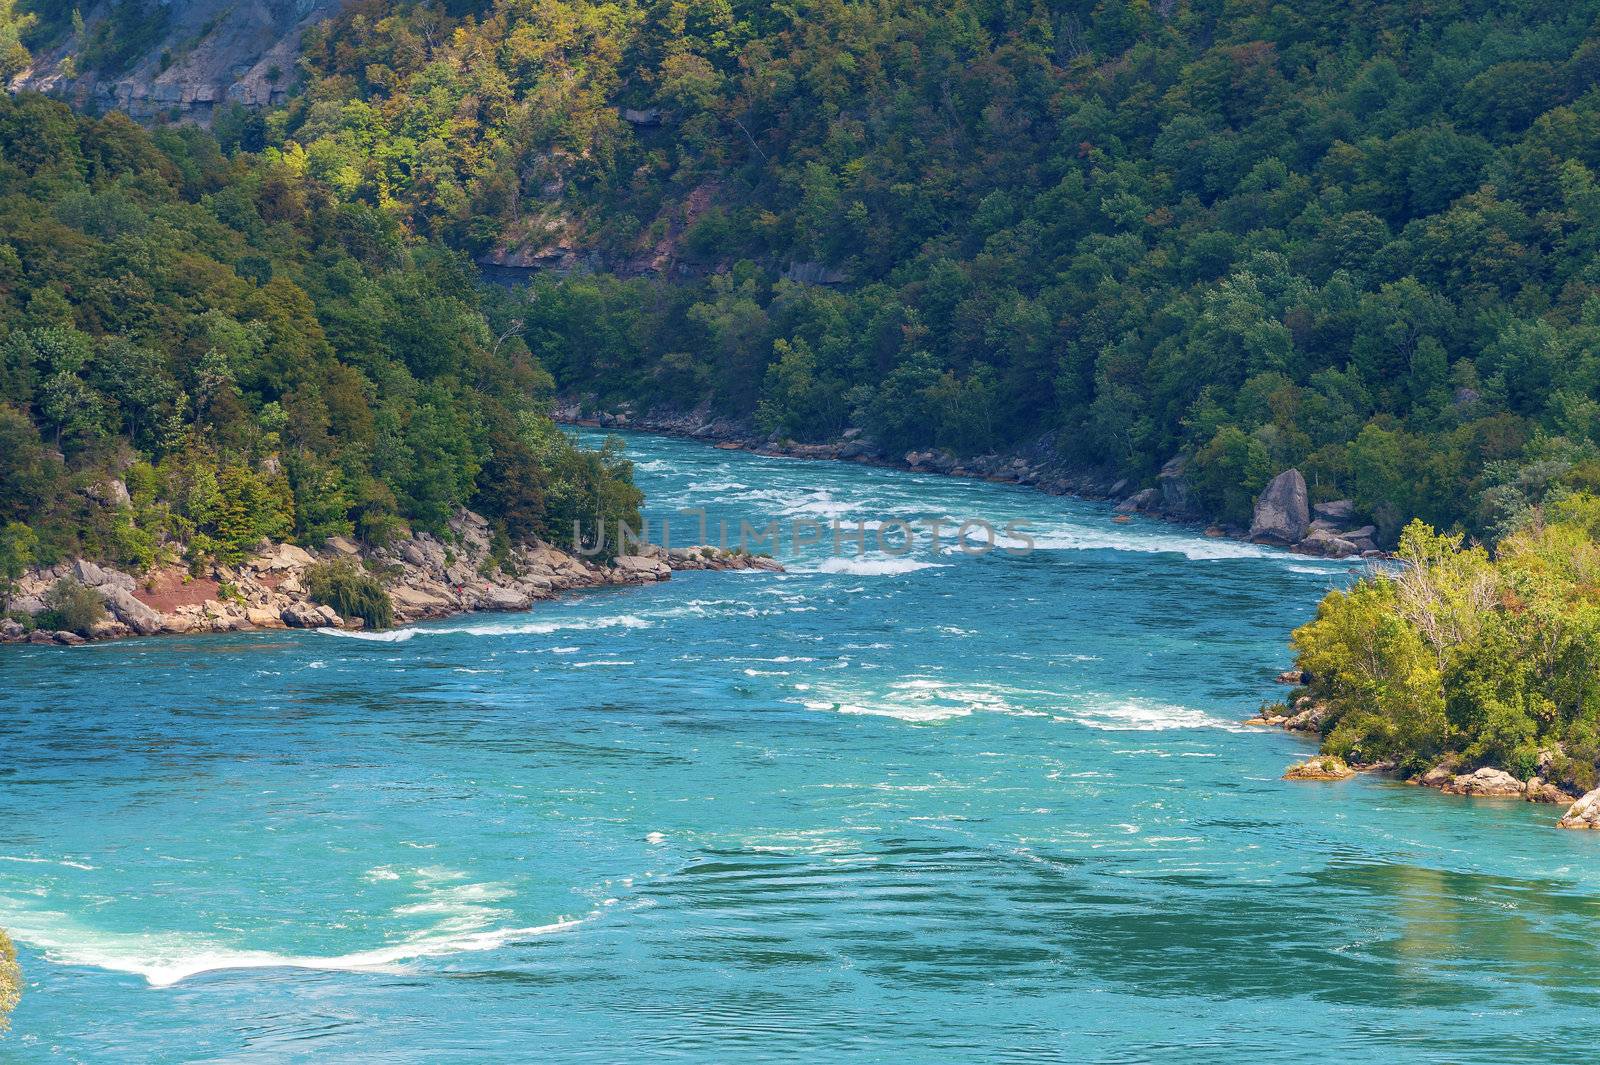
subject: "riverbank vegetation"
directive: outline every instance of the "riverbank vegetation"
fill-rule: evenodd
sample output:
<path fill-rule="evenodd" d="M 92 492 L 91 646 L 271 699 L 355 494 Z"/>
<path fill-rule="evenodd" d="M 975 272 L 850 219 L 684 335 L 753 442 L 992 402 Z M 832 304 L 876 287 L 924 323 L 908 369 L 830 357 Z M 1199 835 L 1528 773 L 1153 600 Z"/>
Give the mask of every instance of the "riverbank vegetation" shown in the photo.
<path fill-rule="evenodd" d="M 22 988 L 22 975 L 17 960 L 15 947 L 4 930 L 0 928 L 0 1033 L 4 1032 L 9 1026 L 11 1014 L 20 1000 Z"/>
<path fill-rule="evenodd" d="M 1394 762 L 1406 773 L 1420 773 L 1436 765 L 1502 768 L 1525 780 L 1537 774 L 1579 795 L 1596 787 L 1600 753 L 1600 551 L 1600 498 L 1590 485 L 1579 491 L 1565 486 L 1499 543 L 1493 554 L 1413 522 L 1401 536 L 1397 568 L 1327 595 L 1314 619 L 1292 636 L 1299 664 L 1311 677 L 1311 698 L 1325 706 L 1323 750 L 1353 763 Z"/>
<path fill-rule="evenodd" d="M 58 102 L 0 95 L 0 529 L 0 600 L 24 565 L 83 555 L 141 569 L 181 552 L 192 562 L 236 562 L 266 539 L 317 545 L 335 533 L 382 543 L 407 526 L 446 535 L 451 514 L 467 505 L 487 515 L 504 541 L 570 540 L 575 500 L 636 524 L 639 498 L 622 455 L 581 452 L 547 417 L 552 382 L 460 253 L 410 237 L 397 218 L 373 206 L 339 199 L 308 177 L 302 157 L 275 151 L 225 154 L 211 134 L 191 128 L 145 131 L 120 115 L 76 116 Z"/>
<path fill-rule="evenodd" d="M 1436 5 L 1083 2 L 1040 7 L 979 0 L 659 4 L 635 0 L 365 0 L 307 37 L 305 91 L 283 112 L 218 120 L 226 144 L 280 146 L 335 203 L 365 207 L 478 256 L 559 266 L 568 276 L 543 276 L 519 312 L 523 339 L 563 386 L 613 404 L 713 406 L 800 440 L 826 439 L 853 423 L 891 452 L 934 446 L 970 453 L 1049 438 L 1069 460 L 1147 484 L 1172 455 L 1188 456 L 1196 500 L 1212 517 L 1247 522 L 1248 502 L 1277 470 L 1300 467 L 1316 499 L 1353 498 L 1388 542 L 1410 516 L 1492 540 L 1570 468 L 1594 456 L 1600 429 L 1599 231 L 1600 49 L 1593 29 L 1600 5 L 1462 0 Z"/>

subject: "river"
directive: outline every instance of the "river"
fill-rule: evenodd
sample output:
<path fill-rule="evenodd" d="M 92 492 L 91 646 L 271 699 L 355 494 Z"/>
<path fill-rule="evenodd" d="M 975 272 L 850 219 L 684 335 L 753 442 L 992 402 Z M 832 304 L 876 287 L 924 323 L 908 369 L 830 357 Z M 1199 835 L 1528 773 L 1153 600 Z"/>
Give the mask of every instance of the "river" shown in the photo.
<path fill-rule="evenodd" d="M 1350 569 L 1145 521 L 1117 525 L 1108 508 L 1005 485 L 723 451 L 684 441 L 634 435 L 628 443 L 656 519 L 703 506 L 715 520 L 1026 520 L 1035 550 L 833 558 L 827 540 L 790 559 L 788 574 L 692 572 L 656 586 L 590 593 L 514 615 L 480 615 L 378 634 L 276 632 L 0 650 L 0 923 L 16 938 L 28 983 L 0 1061 L 607 1061 L 1233 1061 L 1249 1053 L 1302 1061 L 1573 1061 L 1585 1054 L 1597 1022 L 1600 838 L 1554 830 L 1551 807 L 1457 799 L 1376 779 L 1292 785 L 1279 776 L 1309 745 L 1283 733 L 1242 728 L 1287 662 L 1286 635 Z"/>

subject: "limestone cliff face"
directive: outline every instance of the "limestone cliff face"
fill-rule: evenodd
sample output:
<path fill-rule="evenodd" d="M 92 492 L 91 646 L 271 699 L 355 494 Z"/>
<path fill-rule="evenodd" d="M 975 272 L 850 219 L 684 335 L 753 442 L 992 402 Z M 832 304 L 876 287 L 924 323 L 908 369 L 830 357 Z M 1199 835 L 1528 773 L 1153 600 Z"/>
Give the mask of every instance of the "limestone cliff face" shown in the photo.
<path fill-rule="evenodd" d="M 343 10 L 352 0 L 158 0 L 167 10 L 165 33 L 124 72 L 110 77 L 87 72 L 71 78 L 81 41 L 69 39 L 34 56 L 34 62 L 12 82 L 12 90 L 33 90 L 59 95 L 77 105 L 121 109 L 139 120 L 170 114 L 181 120 L 208 124 L 217 108 L 232 100 L 253 108 L 282 102 L 295 81 L 302 33 L 306 28 Z M 113 6 L 113 0 L 91 0 L 80 5 L 86 24 L 91 30 Z"/>

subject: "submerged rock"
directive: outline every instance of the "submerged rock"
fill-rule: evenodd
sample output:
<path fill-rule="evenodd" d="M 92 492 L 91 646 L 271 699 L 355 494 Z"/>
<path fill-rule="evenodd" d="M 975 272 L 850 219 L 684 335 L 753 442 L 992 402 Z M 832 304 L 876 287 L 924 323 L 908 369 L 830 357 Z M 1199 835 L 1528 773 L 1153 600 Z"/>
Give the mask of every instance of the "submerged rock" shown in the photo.
<path fill-rule="evenodd" d="M 1329 755 L 1318 755 L 1290 767 L 1283 775 L 1284 780 L 1312 780 L 1323 781 L 1344 779 L 1354 775 L 1355 771 L 1340 757 Z"/>
<path fill-rule="evenodd" d="M 1249 533 L 1251 541 L 1286 545 L 1296 544 L 1305 537 L 1310 523 L 1307 488 L 1303 476 L 1296 468 L 1282 472 L 1270 482 L 1258 498 Z"/>

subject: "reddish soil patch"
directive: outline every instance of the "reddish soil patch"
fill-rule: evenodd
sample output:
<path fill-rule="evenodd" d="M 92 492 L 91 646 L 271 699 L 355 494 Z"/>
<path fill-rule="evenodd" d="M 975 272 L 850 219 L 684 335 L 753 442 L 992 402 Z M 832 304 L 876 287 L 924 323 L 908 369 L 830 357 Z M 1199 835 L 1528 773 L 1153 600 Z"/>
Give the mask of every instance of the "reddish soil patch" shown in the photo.
<path fill-rule="evenodd" d="M 156 572 L 145 584 L 136 588 L 134 594 L 137 599 L 156 610 L 167 614 L 182 606 L 203 604 L 206 600 L 214 600 L 218 598 L 220 587 L 218 582 L 212 579 L 185 579 L 185 573 L 178 569 L 169 569 Z"/>

